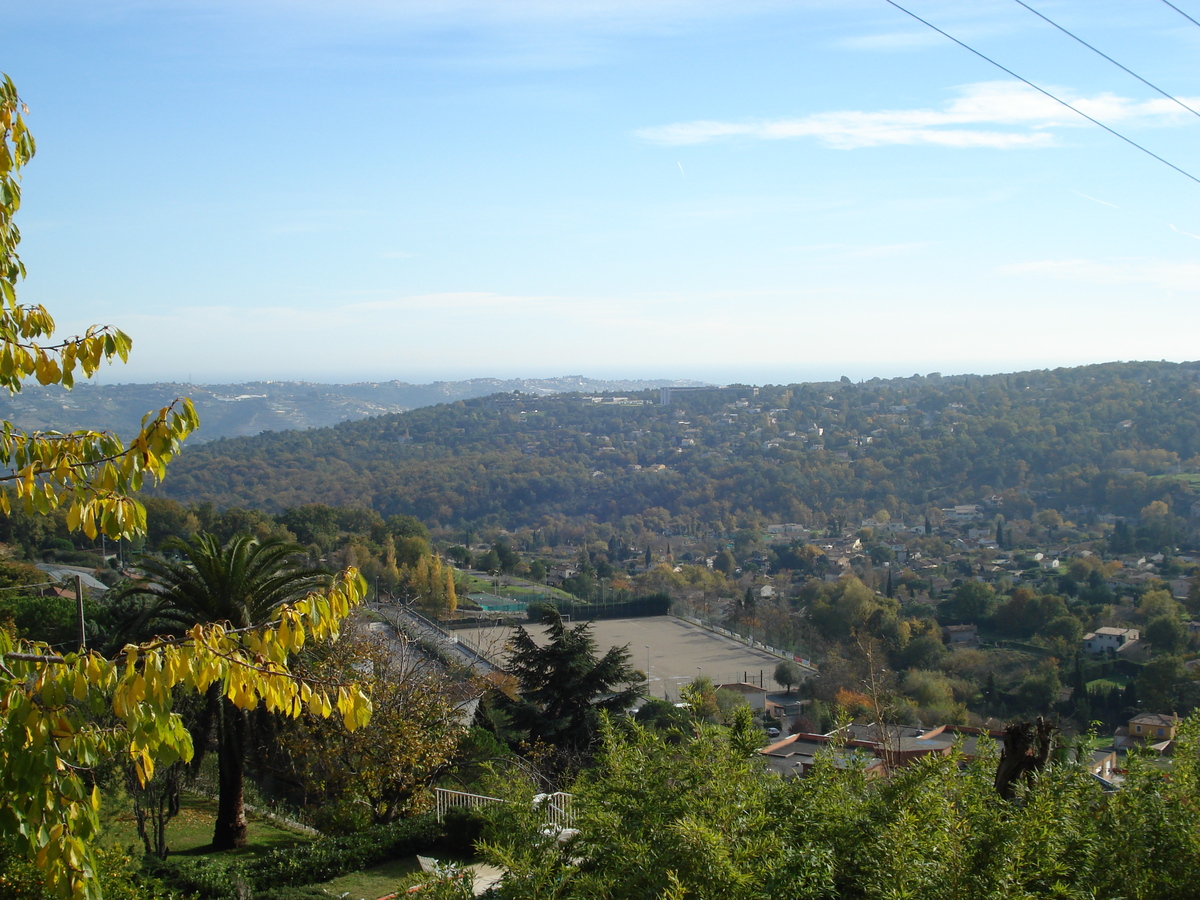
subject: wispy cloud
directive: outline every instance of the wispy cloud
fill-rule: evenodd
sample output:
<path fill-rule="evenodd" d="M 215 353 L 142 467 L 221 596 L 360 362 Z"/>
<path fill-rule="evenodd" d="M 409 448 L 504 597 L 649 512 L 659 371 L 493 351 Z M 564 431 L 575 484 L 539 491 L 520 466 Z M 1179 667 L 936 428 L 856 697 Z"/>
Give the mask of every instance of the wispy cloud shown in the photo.
<path fill-rule="evenodd" d="M 1024 275 L 1028 274 L 1052 277 L 1064 280 L 1109 286 L 1116 285 L 1147 285 L 1173 291 L 1197 292 L 1200 288 L 1200 264 L 1171 262 L 1144 258 L 1119 259 L 1101 261 L 1077 258 L 1034 261 L 1003 266 L 998 271 L 1008 274 Z"/>
<path fill-rule="evenodd" d="M 1085 199 L 1114 208 L 1120 209 L 1119 205 L 1093 197 L 1080 191 L 1074 190 L 1073 193 Z"/>
<path fill-rule="evenodd" d="M 539 296 L 506 295 L 488 292 L 447 292 L 434 294 L 387 296 L 375 299 L 364 299 L 351 302 L 341 307 L 342 314 L 425 310 L 481 313 L 491 311 L 512 313 L 558 304 L 562 298 Z"/>
<path fill-rule="evenodd" d="M 795 248 L 799 252 L 819 254 L 823 259 L 849 260 L 898 256 L 908 254 L 934 246 L 932 242 L 922 241 L 875 245 L 834 244 L 834 243 L 809 245 Z"/>
<path fill-rule="evenodd" d="M 923 30 L 913 30 L 848 37 L 837 42 L 838 46 L 856 50 L 904 50 L 927 47 L 945 40 L 945 38 L 928 29 Z"/>
<path fill-rule="evenodd" d="M 1025 86 L 1004 81 L 978 83 L 961 87 L 959 96 L 939 109 L 927 108 L 903 110 L 822 112 L 803 117 L 752 121 L 698 120 L 643 129 L 635 133 L 642 139 L 665 145 L 696 144 L 731 138 L 774 140 L 812 138 L 841 149 L 889 145 L 930 145 L 959 148 L 1010 148 L 1051 145 L 1055 140 L 1050 128 L 1085 123 L 1082 119 L 1049 98 Z M 1166 99 L 1139 101 L 1106 93 L 1071 100 L 1079 109 L 1106 123 L 1140 119 L 1158 123 L 1179 120 L 1178 107 Z"/>
<path fill-rule="evenodd" d="M 1174 225 L 1168 223 L 1171 230 L 1181 235 L 1200 240 L 1200 235 L 1195 234 L 1179 229 Z"/>

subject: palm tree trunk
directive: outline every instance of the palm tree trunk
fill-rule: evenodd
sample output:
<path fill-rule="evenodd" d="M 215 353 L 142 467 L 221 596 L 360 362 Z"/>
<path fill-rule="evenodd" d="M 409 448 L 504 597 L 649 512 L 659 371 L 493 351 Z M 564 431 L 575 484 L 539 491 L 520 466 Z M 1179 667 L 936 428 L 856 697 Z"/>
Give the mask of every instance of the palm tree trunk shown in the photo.
<path fill-rule="evenodd" d="M 226 699 L 222 698 L 219 706 L 217 743 L 218 759 L 218 808 L 212 843 L 213 850 L 226 850 L 244 846 L 247 842 L 247 826 L 244 803 L 244 774 L 246 735 L 245 713 L 235 707 Z"/>

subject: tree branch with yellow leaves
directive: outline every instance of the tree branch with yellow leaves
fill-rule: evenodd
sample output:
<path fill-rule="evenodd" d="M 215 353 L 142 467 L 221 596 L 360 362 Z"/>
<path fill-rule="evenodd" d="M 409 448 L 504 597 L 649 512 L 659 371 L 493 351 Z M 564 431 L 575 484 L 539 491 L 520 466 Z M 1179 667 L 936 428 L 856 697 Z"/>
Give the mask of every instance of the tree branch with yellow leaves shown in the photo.
<path fill-rule="evenodd" d="M 44 645 L 16 641 L 0 630 L 0 653 L 7 665 L 0 681 L 0 832 L 24 844 L 45 875 L 47 885 L 61 897 L 88 900 L 97 897 L 92 845 L 99 828 L 100 794 L 90 783 L 90 771 L 103 759 L 122 757 L 132 762 L 142 784 L 152 777 L 156 766 L 192 758 L 191 736 L 172 704 L 176 690 L 203 692 L 220 683 L 223 695 L 241 710 L 260 706 L 294 719 L 303 713 L 327 718 L 337 713 L 348 732 L 364 726 L 371 715 L 371 701 L 356 684 L 303 678 L 289 671 L 288 656 L 301 648 L 307 639 L 330 642 L 338 637 L 341 622 L 366 595 L 366 584 L 353 568 L 339 575 L 331 586 L 281 608 L 273 623 L 248 629 L 230 629 L 219 623 L 193 626 L 184 637 L 127 645 L 113 660 L 93 652 L 55 655 Z"/>
<path fill-rule="evenodd" d="M 191 736 L 172 704 L 177 691 L 207 691 L 216 684 L 237 709 L 266 708 L 288 716 L 339 714 L 346 729 L 360 728 L 370 716 L 370 700 L 356 685 L 311 681 L 290 672 L 287 658 L 308 640 L 336 641 L 341 621 L 365 597 L 365 584 L 357 572 L 349 568 L 325 587 L 275 609 L 268 623 L 244 629 L 209 623 L 193 625 L 184 636 L 126 645 L 114 660 L 86 651 L 56 655 L 45 645 L 18 640 L 0 627 L 0 837 L 26 848 L 56 895 L 74 900 L 98 900 L 100 892 L 93 846 L 98 835 L 101 795 L 90 774 L 100 760 L 124 757 L 145 783 L 157 766 L 192 758 Z M 145 530 L 145 509 L 132 497 L 145 483 L 162 480 L 167 464 L 199 422 L 190 400 L 182 399 L 144 417 L 140 431 L 126 443 L 108 431 L 28 432 L 0 422 L 0 482 L 8 482 L 12 492 L 0 491 L 0 512 L 8 513 L 11 501 L 43 515 L 66 505 L 68 528 L 115 538 L 135 535 Z M 26 271 L 16 251 L 21 237 L 13 218 L 21 203 L 20 170 L 34 156 L 35 144 L 23 118 L 28 112 L 10 78 L 0 75 L 0 386 L 15 394 L 29 378 L 71 389 L 77 372 L 90 378 L 104 362 L 126 361 L 132 342 L 128 335 L 110 326 L 92 326 L 85 334 L 54 342 L 55 321 L 44 307 L 18 305 L 17 286 Z"/>

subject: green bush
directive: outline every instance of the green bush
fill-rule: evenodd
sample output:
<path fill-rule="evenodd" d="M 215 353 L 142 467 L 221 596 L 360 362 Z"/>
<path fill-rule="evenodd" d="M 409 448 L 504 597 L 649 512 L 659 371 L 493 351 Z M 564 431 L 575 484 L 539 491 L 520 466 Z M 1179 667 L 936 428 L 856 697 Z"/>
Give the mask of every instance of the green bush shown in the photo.
<path fill-rule="evenodd" d="M 247 867 L 247 872 L 255 884 L 276 886 L 309 884 L 326 880 L 397 858 L 411 855 L 440 845 L 444 836 L 443 829 L 431 814 L 368 829 L 357 834 L 327 838 L 292 848 L 271 851 L 251 861 Z"/>
<path fill-rule="evenodd" d="M 254 900 L 330 900 L 331 894 L 323 888 L 314 886 L 289 886 L 278 888 L 274 887 L 255 891 Z"/>
<path fill-rule="evenodd" d="M 459 856 L 468 856 L 474 854 L 476 846 L 483 836 L 488 821 L 481 811 L 464 808 L 450 808 L 445 814 L 443 823 L 444 837 L 441 845 L 446 853 Z"/>
<path fill-rule="evenodd" d="M 145 870 L 170 888 L 200 900 L 240 900 L 252 886 L 240 859 L 229 859 L 216 856 L 174 857 L 168 862 L 159 860 L 152 856 L 146 856 L 143 865 Z"/>
<path fill-rule="evenodd" d="M 302 890 L 301 886 L 315 884 L 394 859 L 445 848 L 445 832 L 431 814 L 371 828 L 357 834 L 325 838 L 291 848 L 273 850 L 253 858 L 225 858 L 218 856 L 188 858 L 174 857 L 168 863 L 147 858 L 146 869 L 175 890 L 205 900 L 238 900 L 248 894 L 263 898 L 285 897 L 289 900 L 302 900 L 325 895 Z"/>

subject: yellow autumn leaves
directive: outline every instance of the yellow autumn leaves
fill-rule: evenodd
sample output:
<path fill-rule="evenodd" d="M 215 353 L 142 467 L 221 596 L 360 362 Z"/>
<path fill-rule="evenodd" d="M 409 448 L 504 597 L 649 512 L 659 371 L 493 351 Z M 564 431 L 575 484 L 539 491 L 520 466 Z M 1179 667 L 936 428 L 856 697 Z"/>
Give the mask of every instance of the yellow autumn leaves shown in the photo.
<path fill-rule="evenodd" d="M 365 596 L 366 584 L 355 569 L 341 573 L 329 588 L 282 607 L 274 623 L 240 631 L 221 624 L 194 625 L 182 638 L 162 638 L 144 645 L 128 645 L 111 661 L 91 652 L 55 656 L 45 646 L 16 643 L 0 631 L 0 796 L 6 805 L 0 819 L 15 818 L 48 882 L 66 897 L 92 897 L 85 872 L 89 841 L 95 832 L 98 795 L 88 793 L 81 776 L 102 758 L 124 754 L 143 783 L 152 778 L 156 765 L 192 757 L 191 738 L 180 717 L 172 711 L 173 694 L 178 689 L 203 693 L 216 683 L 233 704 L 243 709 L 265 708 L 294 718 L 304 712 L 323 717 L 337 715 L 350 732 L 368 724 L 372 702 L 357 685 L 305 680 L 288 671 L 287 656 L 302 647 L 306 639 L 331 640 L 338 636 L 341 621 Z M 13 802 L 16 796 L 31 798 L 18 809 Z M 106 710 L 116 718 L 105 723 Z"/>

